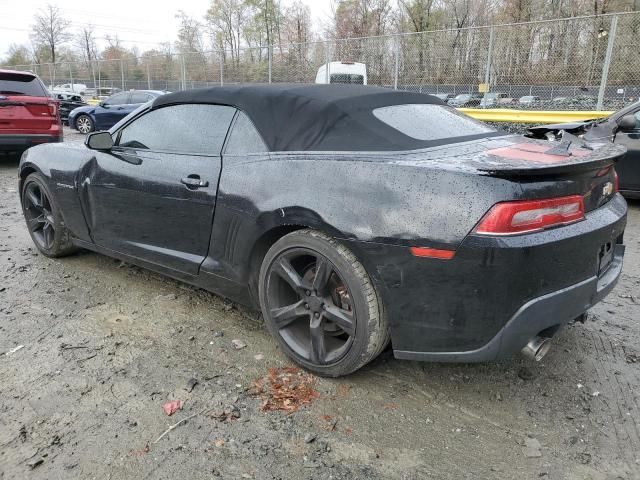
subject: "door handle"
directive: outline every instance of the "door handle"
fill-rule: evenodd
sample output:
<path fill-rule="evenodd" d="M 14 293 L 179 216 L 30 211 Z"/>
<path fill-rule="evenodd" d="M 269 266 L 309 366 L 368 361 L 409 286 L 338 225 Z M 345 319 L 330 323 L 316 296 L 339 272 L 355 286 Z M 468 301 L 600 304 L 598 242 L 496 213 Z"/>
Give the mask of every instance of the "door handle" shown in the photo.
<path fill-rule="evenodd" d="M 201 180 L 199 175 L 190 175 L 181 179 L 181 183 L 185 185 L 190 188 L 196 188 L 207 187 L 209 186 L 209 182 L 205 180 Z"/>

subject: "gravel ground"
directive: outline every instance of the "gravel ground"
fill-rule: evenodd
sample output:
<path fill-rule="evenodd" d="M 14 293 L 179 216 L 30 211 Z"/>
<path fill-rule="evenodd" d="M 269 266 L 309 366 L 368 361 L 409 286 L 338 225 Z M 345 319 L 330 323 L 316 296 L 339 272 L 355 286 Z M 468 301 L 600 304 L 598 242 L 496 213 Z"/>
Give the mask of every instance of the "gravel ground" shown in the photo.
<path fill-rule="evenodd" d="M 459 365 L 426 364 L 394 360 L 389 350 L 359 373 L 340 380 L 317 379 L 288 370 L 291 379 L 306 382 L 319 394 L 295 412 L 265 411 L 269 397 L 257 395 L 253 382 L 268 375 L 270 369 L 290 366 L 260 323 L 259 316 L 208 293 L 87 251 L 61 260 L 50 260 L 36 253 L 22 220 L 16 188 L 16 158 L 0 157 L 0 479 L 98 478 L 103 479 L 247 478 L 252 479 L 530 479 L 640 479 L 640 203 L 631 204 L 626 238 L 627 254 L 622 279 L 611 295 L 591 312 L 587 323 L 569 327 L 558 335 L 548 356 L 538 365 L 519 358 L 504 363 Z M 162 410 L 163 403 L 182 399 L 184 407 L 169 417 Z M 157 441 L 163 431 L 185 420 Z"/>

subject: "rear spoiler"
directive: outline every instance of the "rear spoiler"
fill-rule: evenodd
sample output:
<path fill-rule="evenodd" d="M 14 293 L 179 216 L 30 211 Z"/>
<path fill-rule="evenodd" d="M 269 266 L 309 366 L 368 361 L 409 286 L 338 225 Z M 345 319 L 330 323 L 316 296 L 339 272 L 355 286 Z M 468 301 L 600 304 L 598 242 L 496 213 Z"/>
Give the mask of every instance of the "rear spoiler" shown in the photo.
<path fill-rule="evenodd" d="M 571 144 L 564 147 L 561 143 L 551 149 L 549 142 L 544 145 L 527 142 L 510 146 L 487 150 L 484 154 L 483 161 L 475 165 L 477 169 L 493 176 L 536 176 L 540 175 L 573 173 L 584 171 L 598 170 L 611 165 L 618 161 L 627 151 L 626 147 L 610 143 L 600 144 L 575 145 Z"/>

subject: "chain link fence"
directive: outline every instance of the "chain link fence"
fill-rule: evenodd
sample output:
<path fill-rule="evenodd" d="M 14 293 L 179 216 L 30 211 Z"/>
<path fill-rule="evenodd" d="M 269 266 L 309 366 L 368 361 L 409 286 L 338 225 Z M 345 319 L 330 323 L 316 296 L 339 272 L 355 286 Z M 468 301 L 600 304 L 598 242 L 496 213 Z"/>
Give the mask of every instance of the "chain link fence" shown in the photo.
<path fill-rule="evenodd" d="M 172 91 L 226 84 L 256 82 L 314 82 L 319 68 L 331 61 L 358 62 L 366 64 L 368 84 L 392 88 L 453 96 L 464 94 L 471 95 L 465 106 L 572 110 L 617 109 L 640 98 L 640 50 L 637 46 L 640 32 L 640 12 L 633 12 L 514 24 L 450 29 L 418 33 L 347 39 L 220 51 L 134 56 L 85 62 L 65 62 L 53 64 L 8 65 L 4 68 L 34 71 L 47 85 L 82 84 L 89 88 L 154 89 Z"/>

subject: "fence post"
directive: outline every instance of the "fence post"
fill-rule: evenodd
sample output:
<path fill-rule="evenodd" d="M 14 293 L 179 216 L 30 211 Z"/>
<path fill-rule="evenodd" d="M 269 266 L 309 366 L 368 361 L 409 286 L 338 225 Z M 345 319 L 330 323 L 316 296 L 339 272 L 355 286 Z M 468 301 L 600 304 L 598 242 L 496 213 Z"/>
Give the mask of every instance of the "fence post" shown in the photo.
<path fill-rule="evenodd" d="M 492 58 L 492 54 L 494 39 L 494 27 L 491 25 L 489 35 L 489 43 L 487 55 L 487 59 L 485 71 L 485 76 L 484 81 L 486 90 L 485 90 L 483 98 L 483 108 L 487 108 L 487 94 L 489 93 L 490 89 L 489 85 L 490 81 L 490 74 Z"/>
<path fill-rule="evenodd" d="M 267 47 L 268 49 L 268 53 L 267 51 L 268 57 L 268 83 L 272 83 L 272 45 L 268 45 Z"/>
<path fill-rule="evenodd" d="M 604 61 L 597 103 L 596 110 L 602 110 L 603 108 L 604 97 L 607 83 L 609 69 L 614 46 L 617 26 L 618 16 L 616 15 L 612 17 L 608 39 L 608 43 Z"/>
<path fill-rule="evenodd" d="M 330 58 L 329 45 L 329 41 L 325 41 L 325 83 L 328 84 L 330 83 Z"/>
<path fill-rule="evenodd" d="M 220 86 L 223 86 L 224 84 L 224 51 L 220 51 L 219 54 L 219 60 L 220 80 Z"/>
<path fill-rule="evenodd" d="M 122 58 L 120 59 L 121 73 L 121 78 L 122 90 L 124 91 L 126 90 L 125 85 L 124 63 L 124 62 Z"/>
<path fill-rule="evenodd" d="M 73 79 L 72 68 L 71 63 L 68 64 L 69 69 L 69 73 L 71 88 L 73 92 L 74 89 L 74 84 Z"/>
<path fill-rule="evenodd" d="M 186 90 L 186 67 L 185 63 L 184 54 L 180 54 L 181 74 L 181 90 Z"/>
<path fill-rule="evenodd" d="M 147 74 L 147 79 L 148 89 L 150 90 L 152 89 L 150 71 L 150 67 L 148 62 L 146 66 Z"/>
<path fill-rule="evenodd" d="M 399 66 L 400 43 L 400 39 L 397 34 L 394 38 L 394 55 L 395 59 L 394 72 L 394 90 L 398 89 Z"/>
<path fill-rule="evenodd" d="M 95 60 L 90 60 L 91 71 L 93 83 L 93 88 L 96 88 L 96 82 L 95 67 L 95 63 L 94 65 Z"/>

